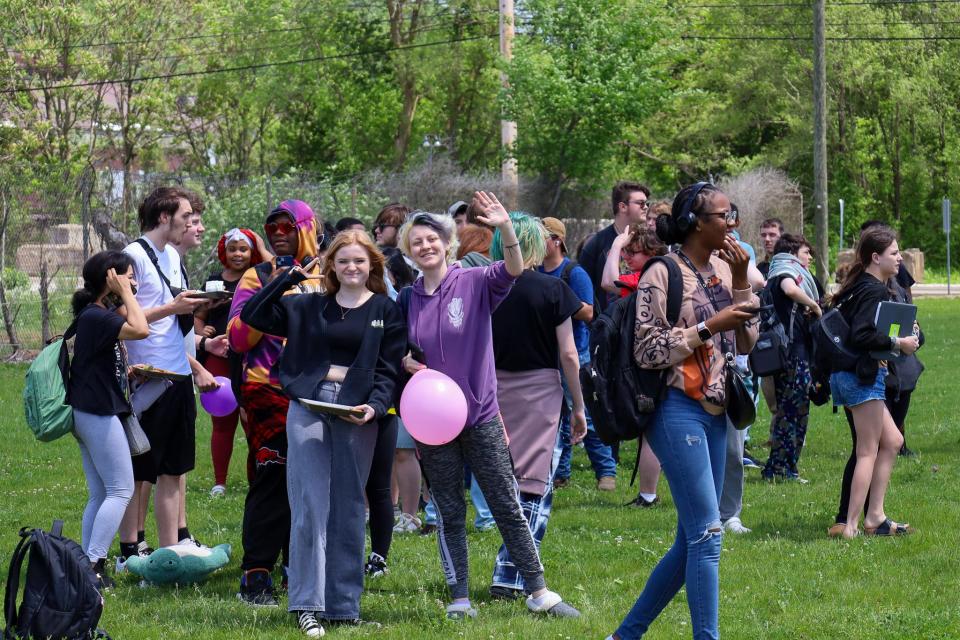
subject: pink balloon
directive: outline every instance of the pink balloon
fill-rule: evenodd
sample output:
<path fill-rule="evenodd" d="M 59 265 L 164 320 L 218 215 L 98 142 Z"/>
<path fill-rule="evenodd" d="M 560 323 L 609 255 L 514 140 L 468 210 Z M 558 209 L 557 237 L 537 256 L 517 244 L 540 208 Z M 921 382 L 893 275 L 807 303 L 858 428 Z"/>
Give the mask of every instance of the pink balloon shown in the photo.
<path fill-rule="evenodd" d="M 400 399 L 400 414 L 404 424 L 410 434 L 416 441 L 430 445 L 438 445 L 445 444 L 455 439 L 464 428 L 467 417 L 467 402 L 463 392 L 453 379 L 436 370 L 424 369 L 416 373 L 407 384 Z"/>
<path fill-rule="evenodd" d="M 218 389 L 200 394 L 200 402 L 204 409 L 211 415 L 215 417 L 222 417 L 230 414 L 235 411 L 238 405 L 231 386 L 230 380 L 223 376 L 216 376 L 215 379 L 220 385 Z"/>

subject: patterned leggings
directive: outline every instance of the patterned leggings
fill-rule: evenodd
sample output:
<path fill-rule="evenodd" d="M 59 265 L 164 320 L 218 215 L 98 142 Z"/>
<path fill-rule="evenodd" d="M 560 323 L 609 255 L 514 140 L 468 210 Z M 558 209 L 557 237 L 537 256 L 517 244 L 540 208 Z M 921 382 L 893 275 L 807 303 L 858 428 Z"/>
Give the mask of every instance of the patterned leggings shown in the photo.
<path fill-rule="evenodd" d="M 808 424 L 809 406 L 809 388 L 811 377 L 809 366 L 805 359 L 791 356 L 786 370 L 774 377 L 777 408 L 771 427 L 771 452 L 762 473 L 764 478 L 770 479 L 774 477 L 794 477 L 798 475 L 797 465 L 805 439 Z"/>

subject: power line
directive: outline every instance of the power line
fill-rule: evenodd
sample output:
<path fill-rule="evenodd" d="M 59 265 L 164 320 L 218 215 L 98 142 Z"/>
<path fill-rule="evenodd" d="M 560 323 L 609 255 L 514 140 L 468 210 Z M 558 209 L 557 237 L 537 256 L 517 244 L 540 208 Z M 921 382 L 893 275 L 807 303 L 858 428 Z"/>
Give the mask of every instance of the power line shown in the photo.
<path fill-rule="evenodd" d="M 0 94 L 9 94 L 28 93 L 34 91 L 101 86 L 118 83 L 129 83 L 185 77 L 189 77 L 231 72 L 255 70 L 265 68 L 291 65 L 381 54 L 388 54 L 393 52 L 493 38 L 498 38 L 498 33 L 438 41 L 340 54 L 321 56 L 291 60 L 229 67 L 199 71 L 188 71 L 129 78 L 121 78 L 105 80 L 30 87 L 24 87 L 0 90 Z"/>
<path fill-rule="evenodd" d="M 827 21 L 826 26 L 894 26 L 898 25 L 907 26 L 927 26 L 950 25 L 960 24 L 960 20 L 942 21 L 869 21 L 865 22 L 846 20 L 844 21 Z M 810 27 L 810 22 L 710 22 L 708 26 L 751 27 Z"/>
<path fill-rule="evenodd" d="M 278 44 L 255 47 L 243 47 L 238 43 L 230 43 L 222 47 L 199 50 L 192 50 L 188 53 L 163 56 L 146 55 L 134 58 L 131 62 L 138 63 L 144 60 L 182 60 L 207 56 L 220 53 L 230 52 L 236 54 L 246 54 L 284 50 L 301 49 L 309 46 L 314 43 L 305 36 L 295 42 L 286 42 Z M 416 35 L 436 31 L 450 29 L 455 26 L 471 27 L 476 26 L 495 26 L 478 20 L 476 21 L 459 23 L 447 22 L 419 27 L 415 30 Z"/>
<path fill-rule="evenodd" d="M 812 5 L 807 3 L 787 1 L 787 2 L 728 3 L 721 3 L 686 5 L 680 5 L 681 9 L 732 9 L 755 8 L 794 8 L 811 9 Z M 852 0 L 853 1 L 827 3 L 827 7 L 867 6 L 906 6 L 920 4 L 953 4 L 960 3 L 960 0 L 864 0 L 860 1 Z"/>
<path fill-rule="evenodd" d="M 828 36 L 824 39 L 831 41 L 930 41 L 945 40 L 949 41 L 960 40 L 960 35 L 947 35 L 939 36 L 932 36 L 846 36 Z M 680 39 L 689 40 L 721 40 L 766 41 L 793 41 L 797 40 L 810 41 L 811 37 L 791 36 L 713 36 L 683 35 Z"/>
<path fill-rule="evenodd" d="M 259 30 L 260 31 L 227 31 L 218 33 L 196 34 L 167 39 L 167 41 L 188 41 L 223 38 L 232 36 L 251 37 L 256 37 L 268 34 L 286 33 L 316 30 L 316 27 L 299 26 Z M 44 51 L 56 51 L 116 46 L 154 42 L 156 38 L 136 39 L 72 44 L 65 47 L 61 46 L 47 46 L 24 49 L 7 49 L 17 53 L 26 53 Z M 474 14 L 482 14 L 497 13 L 497 9 L 476 9 L 462 17 L 468 17 Z M 452 14 L 439 13 L 426 17 L 431 18 L 453 18 L 452 23 L 456 23 L 456 16 Z M 389 23 L 390 17 L 373 20 L 365 20 L 367 24 Z M 372 8 L 379 5 L 369 5 L 368 8 Z"/>

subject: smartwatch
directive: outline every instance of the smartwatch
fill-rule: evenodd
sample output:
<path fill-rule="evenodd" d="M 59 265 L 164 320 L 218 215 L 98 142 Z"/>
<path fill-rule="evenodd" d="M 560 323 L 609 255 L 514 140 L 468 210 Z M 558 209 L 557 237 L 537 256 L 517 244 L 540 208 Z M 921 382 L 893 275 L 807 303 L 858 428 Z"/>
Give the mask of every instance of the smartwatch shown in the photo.
<path fill-rule="evenodd" d="M 706 342 L 711 339 L 712 335 L 713 335 L 704 322 L 699 322 L 696 326 L 697 333 L 702 342 Z"/>

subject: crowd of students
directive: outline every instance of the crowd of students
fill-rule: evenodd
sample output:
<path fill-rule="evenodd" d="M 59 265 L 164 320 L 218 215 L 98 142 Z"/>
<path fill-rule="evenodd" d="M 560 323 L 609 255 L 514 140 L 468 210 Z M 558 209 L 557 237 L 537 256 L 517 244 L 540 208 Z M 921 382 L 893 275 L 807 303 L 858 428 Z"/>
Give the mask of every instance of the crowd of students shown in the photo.
<path fill-rule="evenodd" d="M 441 567 L 450 591 L 447 618 L 476 617 L 469 594 L 465 486 L 469 486 L 478 529 L 497 527 L 502 539 L 490 583 L 491 598 L 524 600 L 532 613 L 577 618 L 578 610 L 547 586 L 540 558 L 556 490 L 569 483 L 572 449 L 582 442 L 601 491 L 615 490 L 619 447 L 599 440 L 585 407 L 578 371 L 591 359 L 589 323 L 616 299 L 636 292 L 637 325 L 632 340 L 637 367 L 664 370 L 665 391 L 640 442 L 638 507 L 655 507 L 660 473 L 667 479 L 679 519 L 675 539 L 611 639 L 638 639 L 684 585 L 695 638 L 719 638 L 719 561 L 723 532 L 750 533 L 741 520 L 744 466 L 758 466 L 744 451 L 748 436 L 727 418 L 731 377 L 743 375 L 756 403 L 762 388 L 771 408 L 770 453 L 761 473 L 766 480 L 802 481 L 798 461 L 805 441 L 813 380 L 811 323 L 824 312 L 824 289 L 808 270 L 812 247 L 773 218 L 762 222 L 763 261 L 738 237 L 739 211 L 722 191 L 708 182 L 689 185 L 671 201 L 652 203 L 646 186 L 623 181 L 611 192 L 613 222 L 583 242 L 576 262 L 568 253 L 563 221 L 507 212 L 493 194 L 482 192 L 438 215 L 393 203 L 380 210 L 370 234 L 356 218 L 325 225 L 304 201 L 284 200 L 264 218 L 263 237 L 249 229 L 229 229 L 216 243 L 220 269 L 191 289 L 181 257 L 201 244 L 203 202 L 195 193 L 176 187 L 157 188 L 138 208 L 143 235 L 123 250 L 98 253 L 83 266 L 83 287 L 72 298 L 76 329 L 70 396 L 90 496 L 83 517 L 82 546 L 106 589 L 112 584 L 105 565 L 114 536 L 120 535 L 119 572 L 128 557 L 152 553 L 143 533 L 152 486 L 158 545 L 201 556 L 206 548 L 188 531 L 184 479 L 196 464 L 194 385 L 203 393 L 229 379 L 239 406 L 229 415 L 212 418 L 213 499 L 225 494 L 236 425 L 242 425 L 248 445 L 239 598 L 253 606 L 279 606 L 273 575 L 279 569 L 289 608 L 307 637 L 323 636 L 325 627 L 359 623 L 364 579 L 386 574 L 393 533 L 436 533 Z M 862 232 L 855 261 L 831 300 L 852 327 L 849 347 L 861 355 L 852 369 L 831 371 L 828 386 L 850 422 L 853 448 L 843 476 L 839 513 L 828 535 L 854 537 L 862 530 L 871 535 L 907 535 L 913 528 L 886 517 L 884 497 L 897 453 L 908 453 L 902 436 L 909 397 L 923 368 L 915 355 L 924 335 L 890 339 L 873 324 L 881 300 L 909 301 L 911 280 L 903 267 L 894 231 L 880 223 L 868 223 Z M 424 367 L 440 371 L 456 381 L 467 401 L 466 427 L 454 440 L 440 446 L 417 443 L 395 411 L 404 381 Z M 782 372 L 760 382 L 750 375 L 747 358 L 757 339 L 762 298 L 790 334 L 788 361 Z M 656 255 L 674 263 L 682 275 L 682 302 L 677 323 L 667 320 L 668 263 L 648 260 Z M 136 414 L 152 449 L 131 459 L 121 419 Z M 311 401 L 352 406 L 349 415 L 313 412 Z M 214 302 L 195 296 L 198 288 L 232 293 L 230 300 Z M 145 379 L 128 368 L 148 364 L 168 379 Z M 891 349 L 904 357 L 886 362 L 869 356 L 875 349 Z M 372 546 L 365 552 L 367 522 Z"/>

